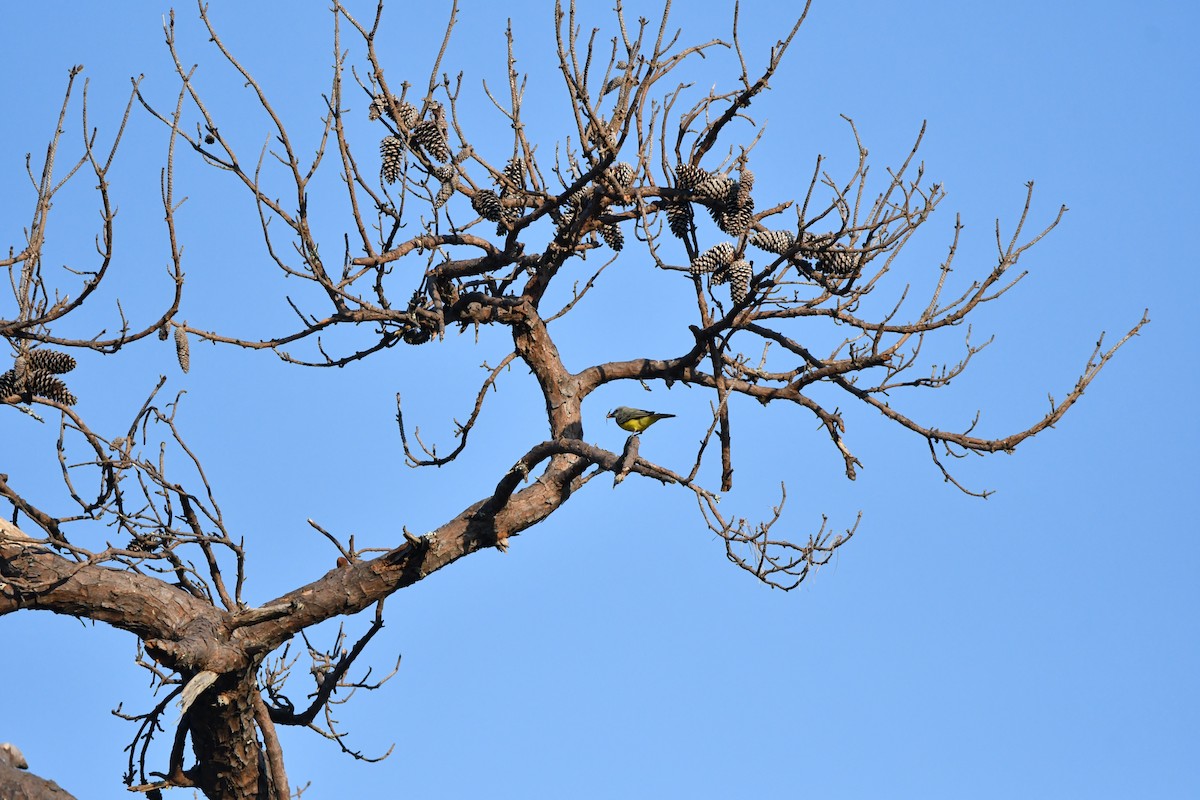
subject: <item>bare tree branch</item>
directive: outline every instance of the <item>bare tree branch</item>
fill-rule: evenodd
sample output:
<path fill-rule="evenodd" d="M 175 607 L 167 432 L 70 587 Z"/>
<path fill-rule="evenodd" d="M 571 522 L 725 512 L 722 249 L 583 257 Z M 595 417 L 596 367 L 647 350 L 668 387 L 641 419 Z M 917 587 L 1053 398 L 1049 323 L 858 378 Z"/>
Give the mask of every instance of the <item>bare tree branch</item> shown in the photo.
<path fill-rule="evenodd" d="M 979 313 L 1028 275 L 1016 266 L 1062 220 L 1067 208 L 1040 222 L 1032 212 L 1033 182 L 1010 232 L 996 220 L 994 259 L 965 271 L 957 263 L 964 224 L 956 216 L 943 262 L 928 265 L 906 248 L 947 196 L 919 159 L 925 124 L 894 166 L 875 171 L 855 122 L 845 118 L 856 155 L 844 170 L 819 157 L 799 175 L 797 196 L 771 197 L 755 179 L 768 129 L 750 116 L 800 32 L 809 3 L 758 68 L 735 5 L 729 39 L 682 45 L 666 3 L 659 19 L 630 21 L 617 0 L 611 39 L 588 27 L 576 2 L 554 3 L 556 83 L 566 104 L 557 130 L 531 130 L 525 90 L 546 75 L 522 75 L 513 26 L 506 28 L 505 92 L 451 70 L 459 8 L 454 2 L 427 79 L 402 74 L 382 57 L 383 2 L 368 25 L 334 0 L 329 74 L 311 153 L 302 153 L 295 133 L 307 121 L 276 100 L 224 38 L 203 1 L 196 12 L 218 66 L 249 90 L 257 113 L 228 118 L 210 101 L 209 73 L 189 66 L 171 13 L 162 30 L 177 87 L 160 100 L 138 77 L 107 153 L 89 122 L 86 82 L 80 96 L 82 149 L 67 156 L 66 122 L 81 68 L 71 69 L 55 129 L 39 167 L 26 158 L 33 203 L 24 241 L 1 258 L 13 299 L 0 318 L 13 363 L 0 374 L 3 425 L 58 424 L 56 489 L 38 492 L 24 453 L 0 455 L 0 614 L 41 609 L 109 624 L 139 637 L 137 658 L 159 697 L 142 713 L 114 712 L 133 724 L 124 782 L 138 793 L 190 786 L 213 798 L 291 797 L 277 725 L 308 727 L 357 760 L 378 760 L 390 753 L 352 747 L 334 707 L 385 685 L 401 665 L 378 678 L 364 656 L 382 627 L 385 599 L 480 549 L 508 549 L 515 537 L 548 519 L 600 475 L 613 473 L 613 492 L 640 478 L 696 498 L 698 531 L 721 538 L 729 561 L 770 587 L 791 591 L 833 558 L 858 530 L 861 514 L 846 528 L 821 522 L 796 535 L 783 514 L 789 491 L 781 482 L 778 504 L 748 519 L 721 508 L 722 494 L 733 490 L 749 399 L 815 420 L 850 481 L 862 466 L 853 444 L 865 415 L 916 434 L 944 480 L 977 497 L 951 470 L 952 458 L 1009 451 L 1061 421 L 1117 352 L 1149 322 L 1148 312 L 1110 347 L 1101 336 L 1070 391 L 1021 430 L 984 431 L 982 408 L 965 428 L 947 430 L 915 409 L 917 393 L 947 387 L 973 367 L 992 337 L 974 333 Z M 445 449 L 406 421 L 396 394 L 400 451 L 411 468 L 443 467 L 478 446 L 486 401 L 507 374 L 532 377 L 546 428 L 520 430 L 523 452 L 501 474 L 478 474 L 476 498 L 419 536 L 392 519 L 376 526 L 371 549 L 308 520 L 337 550 L 333 569 L 255 608 L 244 599 L 248 543 L 224 514 L 204 460 L 208 445 L 188 441 L 181 393 L 162 401 L 163 377 L 118 431 L 104 429 L 67 387 L 76 349 L 109 356 L 152 333 L 174 341 L 181 369 L 188 371 L 192 341 L 270 353 L 290 366 L 339 367 L 417 346 L 451 353 L 444 340 L 468 332 L 506 355 L 485 370 L 472 399 L 444 399 L 455 441 Z M 257 318 L 215 323 L 201 304 L 182 322 L 183 252 L 176 226 L 184 164 L 215 172 L 257 214 L 268 270 L 306 288 L 282 299 L 291 316 L 267 333 L 248 328 Z M 136 108 L 166 138 L 161 193 L 169 261 L 160 311 L 138 314 L 117 303 L 111 326 L 83 339 L 60 334 L 114 273 L 116 207 L 109 181 L 117 148 Z M 711 415 L 695 427 L 696 452 L 679 469 L 644 458 L 635 427 L 618 454 L 587 441 L 585 405 L 592 394 L 613 384 L 672 387 L 677 382 L 705 392 Z M 562 333 L 602 296 L 601 286 L 639 287 L 644 279 L 679 288 L 661 301 L 688 317 L 669 351 L 605 352 L 605 335 L 583 346 Z M 51 210 L 87 174 L 101 218 L 93 263 L 47 271 Z M 329 646 L 316 646 L 313 627 L 375 607 L 374 620 L 352 644 L 341 624 Z M 737 61 L 731 85 L 710 82 L 702 69 L 719 52 Z M 310 196 L 330 174 L 344 187 L 311 205 Z M 297 693 L 295 669 L 305 655 L 313 683 Z M 616 328 L 620 309 L 596 309 Z M 176 720 L 166 721 L 180 694 L 187 698 Z M 489 111 L 490 125 L 471 116 L 475 105 Z"/>

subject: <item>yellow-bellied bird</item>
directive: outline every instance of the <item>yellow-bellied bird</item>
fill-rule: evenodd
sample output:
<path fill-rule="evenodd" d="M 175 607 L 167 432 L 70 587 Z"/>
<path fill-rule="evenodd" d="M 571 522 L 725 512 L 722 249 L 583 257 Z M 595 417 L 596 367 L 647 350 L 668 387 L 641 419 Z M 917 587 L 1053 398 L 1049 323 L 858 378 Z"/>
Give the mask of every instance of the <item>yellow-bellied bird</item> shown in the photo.
<path fill-rule="evenodd" d="M 622 406 L 614 409 L 608 413 L 607 418 L 613 418 L 622 429 L 635 433 L 640 433 L 654 423 L 661 419 L 674 417 L 674 414 L 660 413 Z"/>

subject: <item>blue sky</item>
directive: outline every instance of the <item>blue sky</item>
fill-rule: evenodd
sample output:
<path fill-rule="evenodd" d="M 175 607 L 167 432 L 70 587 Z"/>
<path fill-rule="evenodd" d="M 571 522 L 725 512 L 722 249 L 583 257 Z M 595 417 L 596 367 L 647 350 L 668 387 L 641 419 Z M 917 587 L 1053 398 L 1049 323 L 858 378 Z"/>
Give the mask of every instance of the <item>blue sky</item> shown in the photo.
<path fill-rule="evenodd" d="M 980 432 L 999 435 L 1030 423 L 1070 389 L 1102 330 L 1111 343 L 1150 309 L 1151 325 L 1108 366 L 1064 421 L 1011 454 L 964 461 L 958 473 L 969 486 L 996 490 L 985 502 L 943 483 L 922 442 L 845 403 L 848 443 L 865 465 L 852 484 L 810 418 L 788 409 L 736 406 L 736 487 L 723 501 L 732 513 L 762 518 L 788 484 L 787 531 L 803 539 L 825 513 L 836 528 L 864 515 L 855 539 L 795 593 L 773 592 L 728 563 L 687 496 L 641 480 L 595 481 L 546 523 L 515 540 L 509 553 L 482 552 L 393 597 L 368 662 L 385 672 L 400 653 L 400 672 L 385 688 L 336 709 L 353 747 L 395 754 L 379 765 L 358 764 L 309 731 L 284 731 L 290 778 L 307 797 L 522 797 L 1179 797 L 1199 795 L 1200 551 L 1194 514 L 1197 370 L 1185 350 L 1197 317 L 1197 67 L 1190 37 L 1200 14 L 1182 3 L 1009 4 L 816 2 L 771 89 L 751 110 L 768 131 L 755 153 L 756 193 L 784 200 L 801 193 L 819 152 L 835 173 L 849 171 L 855 150 L 842 114 L 854 118 L 878 176 L 902 160 L 925 119 L 925 171 L 949 196 L 902 257 L 916 284 L 944 257 L 957 212 L 966 224 L 955 277 L 964 285 L 990 267 L 995 218 L 1011 232 L 1029 180 L 1037 181 L 1031 226 L 1070 206 L 1063 223 L 1020 262 L 1031 273 L 1006 299 L 978 314 L 972 341 L 996 336 L 966 376 L 939 395 L 894 398 L 925 422 L 955 429 L 983 408 Z M 249 599 L 260 603 L 326 572 L 336 556 L 305 519 L 377 547 L 397 542 L 400 526 L 427 531 L 479 497 L 543 431 L 535 385 L 522 368 L 506 374 L 464 461 L 429 473 L 404 468 L 394 421 L 396 392 L 428 437 L 446 445 L 482 371 L 506 352 L 503 330 L 390 352 L 342 371 L 299 370 L 266 355 L 194 345 L 191 373 L 179 374 L 171 347 L 153 340 L 106 358 L 84 356 L 71 386 L 98 427 L 125 425 L 161 372 L 184 396 L 181 424 L 208 467 L 228 522 L 250 550 Z M 128 797 L 119 782 L 130 726 L 108 713 L 120 702 L 137 711 L 151 703 L 130 635 L 44 613 L 0 617 L 5 697 L 0 739 L 20 745 L 34 769 L 84 798 Z M 45 152 L 70 64 L 87 66 L 91 123 L 110 138 L 135 74 L 164 108 L 178 92 L 160 30 L 166 5 L 8 4 L 0 140 L 0 231 L 16 247 L 33 210 L 22 156 Z M 248 197 L 183 152 L 176 167 L 187 286 L 181 318 L 255 337 L 280 331 L 290 319 L 281 293 L 306 294 L 273 274 Z M 227 43 L 262 82 L 302 146 L 315 148 L 332 47 L 325 4 L 212 2 L 212 15 Z M 531 73 L 529 125 L 549 153 L 563 125 L 549 3 L 495 4 L 466 1 L 445 69 L 464 72 L 463 98 L 499 161 L 511 142 L 480 85 L 503 86 L 504 17 L 512 15 L 520 68 Z M 148 313 L 166 296 L 167 249 L 157 182 L 167 148 L 164 129 L 136 108 L 116 170 L 118 277 L 83 331 L 113 322 L 113 302 Z M 558 338 L 566 363 L 674 354 L 689 335 L 669 306 L 673 285 L 630 253 Z M 686 472 L 709 399 L 698 390 L 610 386 L 588 401 L 587 440 L 619 451 L 624 436 L 602 419 L 606 408 L 626 403 L 678 413 L 643 436 L 641 455 Z M 206 42 L 192 6 L 177 10 L 180 45 L 207 96 L 252 153 L 268 135 L 246 92 Z M 392 80 L 426 81 L 446 10 L 429 2 L 427 18 L 398 4 L 385 14 L 382 52 Z M 0 415 L 0 470 L 51 493 L 54 434 L 12 411 Z M 86 266 L 97 221 L 84 186 L 58 208 L 47 263 Z M 730 4 L 677 2 L 672 17 L 688 43 L 728 34 Z M 744 4 L 740 25 L 752 68 L 791 21 L 767 4 Z M 702 89 L 733 86 L 736 61 L 719 53 L 688 76 Z M 338 252 L 348 219 L 326 216 L 325 247 Z M 658 4 L 629 1 L 628 14 L 657 18 Z M 375 151 L 364 109 L 359 121 L 365 159 Z M 597 3 L 588 17 L 613 35 L 612 17 Z M 614 308 L 623 316 L 619 332 L 601 325 Z M 67 140 L 79 140 L 75 105 Z"/>

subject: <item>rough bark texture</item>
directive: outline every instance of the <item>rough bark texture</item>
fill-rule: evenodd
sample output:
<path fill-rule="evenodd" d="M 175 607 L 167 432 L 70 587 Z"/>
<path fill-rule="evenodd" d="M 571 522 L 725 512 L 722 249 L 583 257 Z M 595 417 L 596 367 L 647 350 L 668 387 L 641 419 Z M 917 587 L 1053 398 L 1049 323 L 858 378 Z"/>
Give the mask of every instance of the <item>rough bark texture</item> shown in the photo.
<path fill-rule="evenodd" d="M 255 670 L 251 669 L 240 673 L 222 675 L 215 684 L 202 694 L 188 712 L 186 725 L 190 733 L 197 766 L 187 774 L 208 796 L 236 800 L 270 797 L 267 778 L 263 765 L 255 718 L 255 697 L 259 691 Z"/>
<path fill-rule="evenodd" d="M 54 782 L 40 777 L 28 771 L 28 766 L 22 754 L 12 744 L 0 744 L 0 800 L 75 800 L 73 795 L 60 787 Z"/>

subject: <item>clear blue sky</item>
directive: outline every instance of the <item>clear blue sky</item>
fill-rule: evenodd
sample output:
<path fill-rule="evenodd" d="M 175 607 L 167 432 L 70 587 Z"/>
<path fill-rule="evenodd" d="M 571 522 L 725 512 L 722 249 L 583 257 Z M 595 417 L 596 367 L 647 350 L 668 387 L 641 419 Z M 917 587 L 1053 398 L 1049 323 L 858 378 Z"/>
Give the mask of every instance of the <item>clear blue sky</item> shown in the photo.
<path fill-rule="evenodd" d="M 821 152 L 834 172 L 849 170 L 854 147 L 839 113 L 855 118 L 878 175 L 900 161 L 926 118 L 925 169 L 950 195 L 903 258 L 914 276 L 941 260 L 958 211 L 966 225 L 957 281 L 986 271 L 995 217 L 1011 231 L 1029 179 L 1036 180 L 1034 223 L 1069 205 L 1064 223 L 1020 263 L 1032 273 L 1003 303 L 979 315 L 972 341 L 997 340 L 944 396 L 895 398 L 926 423 L 960 428 L 982 407 L 981 433 L 1002 434 L 1032 421 L 1071 388 L 1101 330 L 1118 337 L 1149 307 L 1153 323 L 1116 358 L 1062 423 L 1008 456 L 967 460 L 960 473 L 971 486 L 997 490 L 988 501 L 967 498 L 942 481 L 923 444 L 846 405 L 849 443 L 865 466 L 852 484 L 809 417 L 790 410 L 738 406 L 737 487 L 724 501 L 734 513 L 761 518 L 788 483 L 787 531 L 803 539 L 825 513 L 841 528 L 863 513 L 857 538 L 797 592 L 772 592 L 729 564 L 684 494 L 631 478 L 615 490 L 601 478 L 505 553 L 482 552 L 393 597 L 368 662 L 385 672 L 402 653 L 400 672 L 387 687 L 336 709 L 353 745 L 372 755 L 397 745 L 382 765 L 356 764 L 311 732 L 285 731 L 289 777 L 311 797 L 733 797 L 1200 797 L 1200 594 L 1195 489 L 1197 367 L 1187 352 L 1197 322 L 1196 189 L 1200 64 L 1192 42 L 1200 14 L 1188 3 L 1010 3 L 817 1 L 770 92 L 751 111 L 768 129 L 754 161 L 761 196 L 796 197 Z M 504 354 L 504 331 L 400 350 L 336 373 L 282 366 L 268 355 L 194 346 L 192 373 L 180 375 L 168 344 L 148 342 L 106 359 L 84 357 L 72 387 L 86 416 L 117 431 L 162 372 L 185 395 L 181 423 L 206 463 L 232 531 L 245 537 L 251 560 L 248 595 L 256 604 L 325 573 L 336 554 L 304 524 L 309 517 L 364 544 L 395 544 L 400 526 L 427 531 L 482 494 L 543 430 L 530 376 L 513 369 L 485 414 L 470 459 L 424 474 L 403 467 L 394 421 L 396 391 L 428 437 L 445 444 L 483 362 Z M 84 798 L 127 798 L 119 781 L 131 727 L 108 713 L 120 702 L 137 711 L 151 704 L 130 635 L 43 613 L 0 617 L 1 740 L 18 743 L 34 768 Z M 70 64 L 86 65 L 93 123 L 106 141 L 118 122 L 132 74 L 166 108 L 178 92 L 160 30 L 165 4 L 5 4 L 6 51 L 0 88 L 0 231 L 16 247 L 33 210 L 22 156 L 45 152 Z M 246 194 L 181 152 L 176 176 L 188 284 L 182 318 L 254 336 L 280 332 L 291 314 L 279 293 L 304 291 L 274 278 Z M 314 147 L 332 53 L 324 3 L 215 3 L 211 12 L 228 43 L 260 78 L 305 149 Z M 503 88 L 504 15 L 512 14 L 521 69 L 530 72 L 531 127 L 548 154 L 561 129 L 549 3 L 499 4 L 467 0 L 444 68 L 465 73 L 463 96 L 479 126 L 494 125 L 496 159 L 508 148 L 505 123 L 487 107 L 480 81 Z M 91 323 L 113 325 L 113 298 L 147 314 L 164 295 L 167 254 L 157 182 L 167 146 L 164 129 L 137 108 L 114 176 L 119 282 Z M 563 324 L 559 344 L 569 367 L 605 358 L 676 353 L 681 331 L 660 329 L 670 297 L 637 279 L 633 253 L 594 301 L 625 309 L 629 334 Z M 643 437 L 642 455 L 686 472 L 709 399 L 696 390 L 612 386 L 588 402 L 587 440 L 619 450 L 623 438 L 602 416 L 621 402 L 678 412 Z M 178 12 L 181 46 L 205 93 L 254 152 L 269 132 L 185 5 Z M 442 3 L 397 4 L 386 14 L 382 48 L 391 81 L 425 82 L 446 13 Z M 0 414 L 0 472 L 53 477 L 53 452 L 23 453 L 54 438 L 14 412 Z M 86 195 L 60 209 L 46 263 L 88 267 L 97 213 Z M 776 4 L 744 4 L 741 23 L 751 66 L 790 24 Z M 676 2 L 674 17 L 688 43 L 727 34 L 730 3 Z M 725 55 L 700 64 L 697 86 L 733 87 L 734 63 Z M 337 253 L 349 220 L 328 219 L 325 248 Z M 629 0 L 629 14 L 656 18 L 658 5 Z M 374 157 L 364 115 L 363 157 Z M 74 107 L 67 140 L 79 141 Z M 434 374 L 438 392 L 417 391 Z"/>

